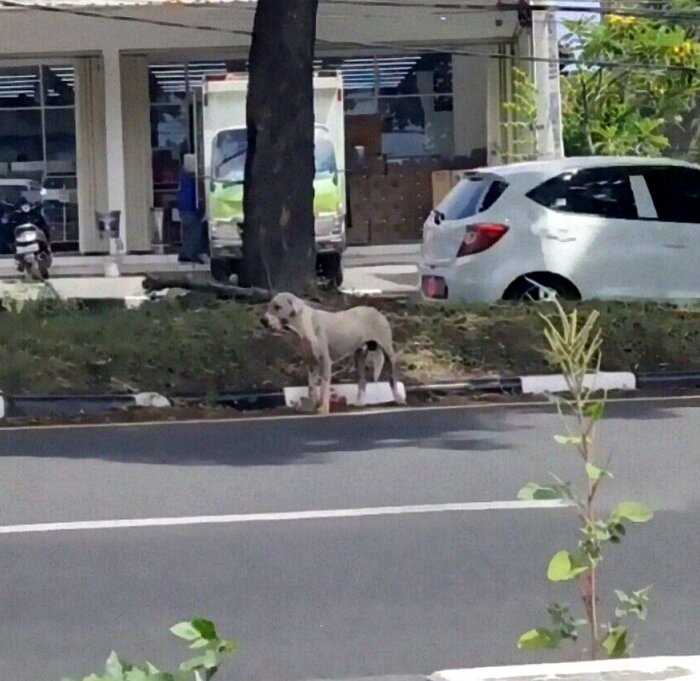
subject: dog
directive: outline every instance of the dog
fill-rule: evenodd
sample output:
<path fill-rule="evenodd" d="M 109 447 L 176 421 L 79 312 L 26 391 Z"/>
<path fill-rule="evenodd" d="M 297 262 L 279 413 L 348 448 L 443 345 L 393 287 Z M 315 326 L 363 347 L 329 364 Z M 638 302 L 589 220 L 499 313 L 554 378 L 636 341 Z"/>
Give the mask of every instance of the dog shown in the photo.
<path fill-rule="evenodd" d="M 385 316 L 373 307 L 361 306 L 334 313 L 314 308 L 291 293 L 279 293 L 272 298 L 261 320 L 263 325 L 274 333 L 291 332 L 299 337 L 304 358 L 309 366 L 309 397 L 313 408 L 323 414 L 329 414 L 332 370 L 333 363 L 353 355 L 358 376 L 358 388 L 357 405 L 363 405 L 366 391 L 366 367 L 368 358 L 372 365 L 374 382 L 379 379 L 386 360 L 390 367 L 390 382 L 395 402 L 402 405 L 406 402 L 398 391 L 397 370 L 397 357 L 394 350 L 391 326 Z"/>

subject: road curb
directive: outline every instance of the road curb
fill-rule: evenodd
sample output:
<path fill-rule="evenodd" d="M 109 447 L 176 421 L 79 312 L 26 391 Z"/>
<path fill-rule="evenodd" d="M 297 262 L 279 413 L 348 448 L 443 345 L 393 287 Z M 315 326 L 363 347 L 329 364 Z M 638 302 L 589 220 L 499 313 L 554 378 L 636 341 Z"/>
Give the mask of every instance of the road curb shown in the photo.
<path fill-rule="evenodd" d="M 660 656 L 653 657 L 573 662 L 516 665 L 446 670 L 435 672 L 427 678 L 431 681 L 515 681 L 564 678 L 592 681 L 647 681 L 651 679 L 662 681 L 681 678 L 685 681 L 698 681 L 700 677 L 700 656 Z"/>
<path fill-rule="evenodd" d="M 176 394 L 164 396 L 154 392 L 86 395 L 9 395 L 0 393 L 0 420 L 12 418 L 78 418 L 84 416 L 98 416 L 134 408 L 165 408 L 178 404 L 211 404 L 228 407 L 241 411 L 256 411 L 282 408 L 286 406 L 284 389 L 272 389 L 261 391 L 233 391 L 220 393 L 214 397 L 203 394 Z M 407 395 L 435 396 L 485 394 L 532 395 L 560 392 L 566 389 L 563 375 L 503 376 L 484 377 L 461 381 L 448 381 L 406 386 Z M 666 390 L 680 388 L 700 388 L 700 372 L 639 373 L 617 372 L 602 372 L 587 384 L 599 390 L 633 391 L 640 389 Z"/>

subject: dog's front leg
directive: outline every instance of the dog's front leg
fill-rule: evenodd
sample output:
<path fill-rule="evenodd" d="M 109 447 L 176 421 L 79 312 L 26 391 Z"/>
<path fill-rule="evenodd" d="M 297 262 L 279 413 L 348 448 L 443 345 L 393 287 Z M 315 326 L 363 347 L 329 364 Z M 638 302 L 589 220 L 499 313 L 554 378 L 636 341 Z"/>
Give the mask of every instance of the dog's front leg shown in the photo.
<path fill-rule="evenodd" d="M 330 357 L 326 352 L 320 359 L 321 387 L 321 400 L 319 412 L 326 415 L 330 413 L 330 402 L 332 371 L 332 365 Z"/>
<path fill-rule="evenodd" d="M 321 381 L 321 377 L 318 368 L 309 369 L 308 376 L 309 398 L 312 410 L 317 410 L 320 402 L 319 388 Z"/>

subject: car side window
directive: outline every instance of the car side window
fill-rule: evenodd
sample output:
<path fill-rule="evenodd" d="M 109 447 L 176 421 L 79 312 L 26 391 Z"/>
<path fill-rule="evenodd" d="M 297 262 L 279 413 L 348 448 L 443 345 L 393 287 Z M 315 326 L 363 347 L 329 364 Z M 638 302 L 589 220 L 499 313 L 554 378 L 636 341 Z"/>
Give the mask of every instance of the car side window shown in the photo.
<path fill-rule="evenodd" d="M 657 211 L 658 219 L 662 221 L 700 224 L 700 171 L 692 168 L 674 167 L 654 168 L 644 171 L 646 181 Z"/>
<path fill-rule="evenodd" d="M 561 212 L 597 216 L 614 219 L 637 219 L 638 215 L 631 186 L 627 172 L 620 167 L 586 169 L 575 172 L 568 172 L 544 182 L 529 193 L 528 197 L 547 208 Z"/>

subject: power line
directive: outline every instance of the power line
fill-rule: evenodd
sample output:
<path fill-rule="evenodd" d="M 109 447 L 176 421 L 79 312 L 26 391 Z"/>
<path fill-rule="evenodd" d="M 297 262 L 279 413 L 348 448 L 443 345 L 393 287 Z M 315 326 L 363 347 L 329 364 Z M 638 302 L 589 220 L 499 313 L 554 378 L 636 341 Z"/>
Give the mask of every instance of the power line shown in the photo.
<path fill-rule="evenodd" d="M 553 64 L 605 68 L 617 68 L 622 67 L 643 70 L 660 70 L 686 72 L 697 71 L 695 68 L 669 64 L 638 63 L 607 60 L 552 59 L 543 57 L 509 55 L 496 52 L 484 52 L 446 46 L 437 48 L 424 46 L 419 47 L 380 42 L 350 41 L 339 41 L 317 38 L 317 43 L 331 49 L 358 49 L 414 53 L 418 49 L 424 53 L 444 54 L 444 53 L 478 59 Z M 117 15 L 99 12 L 38 3 L 30 4 L 21 0 L 0 0 L 0 6 L 28 9 L 35 11 L 55 13 L 104 20 L 127 22 L 172 28 L 210 32 L 247 37 L 253 36 L 251 31 L 207 25 L 201 25 L 138 17 L 123 14 Z M 347 0 L 323 0 L 327 2 L 344 2 Z M 387 2 L 394 2 L 397 0 L 381 0 Z"/>

